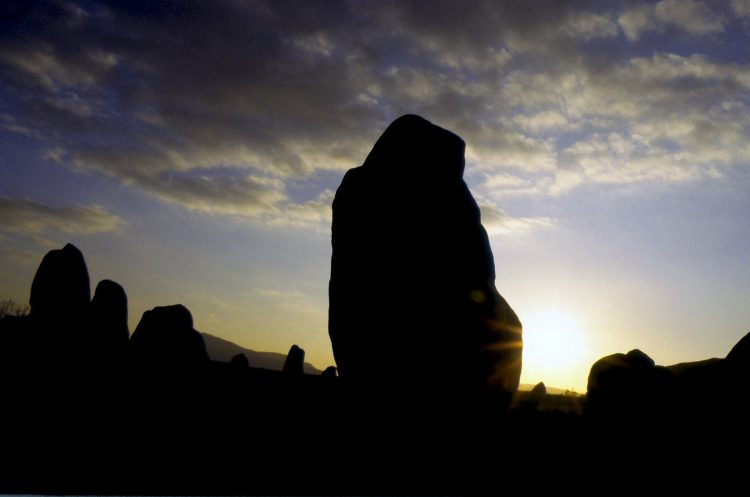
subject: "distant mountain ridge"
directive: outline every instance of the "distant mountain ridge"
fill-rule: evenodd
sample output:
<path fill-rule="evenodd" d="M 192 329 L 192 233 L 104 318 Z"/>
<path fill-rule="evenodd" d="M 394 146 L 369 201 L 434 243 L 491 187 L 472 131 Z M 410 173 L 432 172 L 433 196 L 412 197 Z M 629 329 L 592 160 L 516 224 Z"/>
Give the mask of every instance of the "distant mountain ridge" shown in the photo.
<path fill-rule="evenodd" d="M 282 371 L 287 354 L 272 352 L 260 352 L 245 348 L 230 341 L 205 333 L 201 333 L 204 339 L 207 352 L 211 360 L 222 362 L 229 362 L 233 356 L 241 353 L 246 356 L 251 367 Z M 319 375 L 321 371 L 306 361 L 303 367 L 304 374 Z"/>

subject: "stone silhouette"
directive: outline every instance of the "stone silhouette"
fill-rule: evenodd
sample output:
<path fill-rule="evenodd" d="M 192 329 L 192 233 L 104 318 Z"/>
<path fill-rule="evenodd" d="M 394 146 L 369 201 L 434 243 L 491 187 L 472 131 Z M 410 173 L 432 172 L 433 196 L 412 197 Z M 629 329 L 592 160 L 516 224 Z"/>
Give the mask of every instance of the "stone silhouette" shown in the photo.
<path fill-rule="evenodd" d="M 292 345 L 286 358 L 283 368 L 283 373 L 298 376 L 303 375 L 303 371 L 305 351 L 296 345 Z"/>
<path fill-rule="evenodd" d="M 589 381 L 591 410 L 562 412 L 554 396 L 544 394 L 542 382 L 530 392 L 520 392 L 509 414 L 484 418 L 456 396 L 480 382 L 466 357 L 484 360 L 513 357 L 472 346 L 488 335 L 477 332 L 479 319 L 468 319 L 458 333 L 449 328 L 474 311 L 500 319 L 492 292 L 469 294 L 473 307 L 466 308 L 447 299 L 454 287 L 443 287 L 429 268 L 411 268 L 425 261 L 460 283 L 455 263 L 441 247 L 417 246 L 405 224 L 416 215 L 406 209 L 406 220 L 390 219 L 375 227 L 384 238 L 376 241 L 390 266 L 368 251 L 354 252 L 381 272 L 355 265 L 348 266 L 361 286 L 352 290 L 349 301 L 361 313 L 349 317 L 352 330 L 370 335 L 345 334 L 363 354 L 378 351 L 387 355 L 363 359 L 374 368 L 358 375 L 358 355 L 347 359 L 348 349 L 337 349 L 353 368 L 346 379 L 335 378 L 335 367 L 302 376 L 304 350 L 292 346 L 282 373 L 283 354 L 274 354 L 274 370 L 257 367 L 264 356 L 221 339 L 227 356 L 209 362 L 204 345 L 213 339 L 196 331 L 190 312 L 183 306 L 158 307 L 145 313 L 127 347 L 132 353 L 108 367 L 98 360 L 109 362 L 107 339 L 122 345 L 127 333 L 127 298 L 121 285 L 101 281 L 90 304 L 86 301 L 85 264 L 74 247 L 56 251 L 42 263 L 34 284 L 34 316 L 0 318 L 0 385 L 2 389 L 3 467 L 0 488 L 4 493 L 56 495 L 170 495 L 345 494 L 496 493 L 510 475 L 550 473 L 556 467 L 562 476 L 584 470 L 599 491 L 602 479 L 628 483 L 639 474 L 648 485 L 663 476 L 670 488 L 689 471 L 688 485 L 695 486 L 694 474 L 707 474 L 713 485 L 733 464 L 747 432 L 750 335 L 739 341 L 726 357 L 660 367 L 640 350 L 605 357 L 593 365 Z M 444 244 L 458 243 L 448 222 Z M 299 447 L 314 447 L 316 452 L 301 457 Z M 386 195 L 390 202 L 405 203 L 397 195 Z M 403 317 L 392 312 L 393 308 L 414 313 Z M 345 235 L 336 239 L 360 248 Z M 247 367 L 243 349 L 256 367 Z M 412 306 L 396 300 L 408 296 Z M 393 277 L 387 284 L 375 276 Z M 433 331 L 434 343 L 424 337 Z"/>
<path fill-rule="evenodd" d="M 618 353 L 603 357 L 593 364 L 588 377 L 587 396 L 592 413 L 618 417 L 634 415 L 642 417 L 668 414 L 674 404 L 676 389 L 676 381 L 673 373 L 663 366 L 657 366 L 651 357 L 638 349 L 633 349 L 626 354 Z"/>
<path fill-rule="evenodd" d="M 726 375 L 722 386 L 726 393 L 725 398 L 734 398 L 735 400 L 731 402 L 733 410 L 740 416 L 750 414 L 750 402 L 745 395 L 736 395 L 740 392 L 746 392 L 748 383 L 750 380 L 750 332 L 739 340 L 727 355 L 723 362 L 725 375 Z"/>
<path fill-rule="evenodd" d="M 321 376 L 327 378 L 336 378 L 337 376 L 337 368 L 333 366 L 328 366 L 321 374 Z"/>
<path fill-rule="evenodd" d="M 713 418 L 720 419 L 724 422 L 731 418 L 738 419 L 750 413 L 750 405 L 745 394 L 750 376 L 750 332 L 737 342 L 725 358 L 712 358 L 699 361 L 685 362 L 666 367 L 676 377 L 680 407 L 684 412 L 702 420 Z"/>
<path fill-rule="evenodd" d="M 67 244 L 61 249 L 52 250 L 45 255 L 37 270 L 32 283 L 30 297 L 30 325 L 27 336 L 23 340 L 28 343 L 25 348 L 37 354 L 36 362 L 40 371 L 44 369 L 59 369 L 64 364 L 76 365 L 90 357 L 86 330 L 90 300 L 90 287 L 88 270 L 83 255 L 80 250 L 71 244 Z"/>
<path fill-rule="evenodd" d="M 101 280 L 97 286 L 89 308 L 89 348 L 105 357 L 120 356 L 124 355 L 129 340 L 127 296 L 122 286 L 112 280 Z"/>
<path fill-rule="evenodd" d="M 545 386 L 544 382 L 540 382 L 534 386 L 531 391 L 534 394 L 542 395 L 547 393 L 546 384 Z"/>
<path fill-rule="evenodd" d="M 30 298 L 31 316 L 38 320 L 53 322 L 58 326 L 73 325 L 78 325 L 90 302 L 90 285 L 88 272 L 83 255 L 80 250 L 71 244 L 66 244 L 63 249 L 53 250 L 46 254 L 37 270 L 32 284 Z"/>
<path fill-rule="evenodd" d="M 203 338 L 199 332 L 193 329 L 192 315 L 188 309 L 181 305 L 158 307 L 144 313 L 130 340 L 130 348 L 133 359 L 142 365 L 151 367 L 188 368 L 200 367 L 209 361 Z"/>
<path fill-rule="evenodd" d="M 460 137 L 415 115 L 404 115 L 392 123 L 377 141 L 362 166 L 349 170 L 337 190 L 333 205 L 331 278 L 329 288 L 329 333 L 339 374 L 350 385 L 402 395 L 415 405 L 418 401 L 413 392 L 421 392 L 430 398 L 454 399 L 464 394 L 483 399 L 492 390 L 505 404 L 517 388 L 521 367 L 521 321 L 495 288 L 494 260 L 477 204 L 463 180 L 465 144 Z"/>
<path fill-rule="evenodd" d="M 748 333 L 740 339 L 740 340 L 729 352 L 726 357 L 727 362 L 731 363 L 732 367 L 739 371 L 743 371 L 746 375 L 750 370 L 750 333 Z"/>
<path fill-rule="evenodd" d="M 247 369 L 249 366 L 249 362 L 245 354 L 239 353 L 232 357 L 229 364 L 234 368 L 241 369 Z"/>

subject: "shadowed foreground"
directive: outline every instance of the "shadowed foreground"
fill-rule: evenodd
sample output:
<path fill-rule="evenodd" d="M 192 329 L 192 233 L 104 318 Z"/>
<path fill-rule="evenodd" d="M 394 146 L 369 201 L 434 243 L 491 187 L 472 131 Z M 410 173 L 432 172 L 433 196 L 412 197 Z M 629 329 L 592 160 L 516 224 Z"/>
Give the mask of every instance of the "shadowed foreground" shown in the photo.
<path fill-rule="evenodd" d="M 0 318 L 0 334 L 3 446 L 0 477 L 0 493 L 197 494 L 438 494 L 501 493 L 522 479 L 543 472 L 547 478 L 534 484 L 539 489 L 575 475 L 590 475 L 584 484 L 593 486 L 599 478 L 616 478 L 624 487 L 646 481 L 671 488 L 687 483 L 683 474 L 692 471 L 690 481 L 713 479 L 719 485 L 733 481 L 731 469 L 740 462 L 726 447 L 747 442 L 747 383 L 738 384 L 736 392 L 691 391 L 685 396 L 662 397 L 653 389 L 619 391 L 610 387 L 610 401 L 603 403 L 595 395 L 578 410 L 539 409 L 543 388 L 525 394 L 510 411 L 472 413 L 470 421 L 452 422 L 441 413 L 410 409 L 383 396 L 370 398 L 343 382 L 330 370 L 319 376 L 302 374 L 303 350 L 293 347 L 282 372 L 249 367 L 239 356 L 227 364 L 208 360 L 201 336 L 193 328 L 189 311 L 181 306 L 158 307 L 146 313 L 128 341 L 122 334 L 123 297 L 118 284 L 101 284 L 90 304 L 56 317 L 59 308 L 32 307 L 31 316 Z M 747 340 L 742 340 L 727 359 L 737 361 Z M 67 245 L 71 260 L 77 260 L 81 252 Z M 111 308 L 105 320 L 100 309 Z M 69 287 L 49 291 L 73 292 Z M 85 345 L 93 334 L 100 338 Z M 613 368 L 629 367 L 619 361 Z"/>

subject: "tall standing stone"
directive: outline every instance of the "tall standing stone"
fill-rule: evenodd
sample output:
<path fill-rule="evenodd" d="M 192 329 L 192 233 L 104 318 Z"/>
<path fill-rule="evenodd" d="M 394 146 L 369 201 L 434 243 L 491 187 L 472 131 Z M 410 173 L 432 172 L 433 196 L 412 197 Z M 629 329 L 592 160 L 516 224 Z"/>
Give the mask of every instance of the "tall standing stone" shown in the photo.
<path fill-rule="evenodd" d="M 90 286 L 89 277 L 84 257 L 80 250 L 71 244 L 66 244 L 63 249 L 53 250 L 46 254 L 37 270 L 32 284 L 30 297 L 31 317 L 45 321 L 53 322 L 59 325 L 78 324 L 87 310 L 90 300 Z"/>
<path fill-rule="evenodd" d="M 521 368 L 521 322 L 495 287 L 495 267 L 487 234 L 481 223 L 478 207 L 463 179 L 465 144 L 460 137 L 417 116 L 405 115 L 393 122 L 378 140 L 362 166 L 347 171 L 333 202 L 332 246 L 333 250 L 329 297 L 329 332 L 339 373 L 346 383 L 374 392 L 392 392 L 417 403 L 417 398 L 455 400 L 457 396 L 495 393 L 504 398 L 517 389 Z"/>
<path fill-rule="evenodd" d="M 35 350 L 36 357 L 34 361 L 39 371 L 52 370 L 60 371 L 75 368 L 86 355 L 87 335 L 86 331 L 88 310 L 90 299 L 90 286 L 88 270 L 83 255 L 80 250 L 71 244 L 67 244 L 61 249 L 52 250 L 45 255 L 33 279 L 30 295 L 31 318 L 32 326 L 24 348 L 29 352 Z"/>

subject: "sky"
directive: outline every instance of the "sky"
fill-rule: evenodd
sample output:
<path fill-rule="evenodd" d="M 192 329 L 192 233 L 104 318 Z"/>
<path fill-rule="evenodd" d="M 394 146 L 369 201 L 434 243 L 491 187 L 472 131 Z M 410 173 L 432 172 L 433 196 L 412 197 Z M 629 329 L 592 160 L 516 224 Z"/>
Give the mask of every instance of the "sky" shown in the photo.
<path fill-rule="evenodd" d="M 145 309 L 182 302 L 192 312 L 196 328 L 253 349 L 286 352 L 293 343 L 307 350 L 306 359 L 321 369 L 334 363 L 327 331 L 331 201 L 346 169 L 361 165 L 378 136 L 398 115 L 416 113 L 462 137 L 467 144 L 465 179 L 480 206 L 495 258 L 498 289 L 524 322 L 524 368 L 521 381 L 584 391 L 589 367 L 600 356 L 640 348 L 660 365 L 723 356 L 750 328 L 750 0 L 464 2 L 452 1 L 131 1 L 11 0 L 0 5 L 0 298 L 26 302 L 34 273 L 45 252 L 71 241 L 84 252 L 93 284 L 111 278 L 124 286 L 129 298 L 129 324 L 132 332 Z"/>

